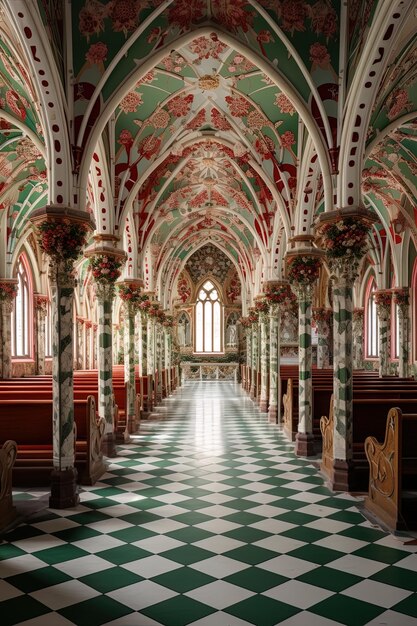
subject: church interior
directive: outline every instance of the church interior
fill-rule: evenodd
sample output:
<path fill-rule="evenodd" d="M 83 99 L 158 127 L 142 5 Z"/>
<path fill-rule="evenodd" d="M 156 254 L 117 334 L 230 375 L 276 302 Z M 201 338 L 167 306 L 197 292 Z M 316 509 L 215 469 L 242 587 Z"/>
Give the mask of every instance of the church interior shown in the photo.
<path fill-rule="evenodd" d="M 101 626 L 331 626 L 417 626 L 417 6 L 409 0 L 0 0 L 0 619 L 2 626 Z"/>

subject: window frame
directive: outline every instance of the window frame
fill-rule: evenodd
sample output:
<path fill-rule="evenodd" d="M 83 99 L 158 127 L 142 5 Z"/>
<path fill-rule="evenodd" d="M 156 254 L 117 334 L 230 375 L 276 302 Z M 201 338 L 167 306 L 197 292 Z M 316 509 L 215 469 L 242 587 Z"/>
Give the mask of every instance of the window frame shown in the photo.
<path fill-rule="evenodd" d="M 375 301 L 375 292 L 377 291 L 377 287 L 375 277 L 372 276 L 369 281 L 368 286 L 366 291 L 364 312 L 365 314 L 365 359 L 375 360 L 379 358 L 379 323 L 376 304 Z M 375 330 L 375 335 L 370 334 L 373 327 Z"/>
<path fill-rule="evenodd" d="M 13 303 L 13 309 L 11 319 L 11 355 L 13 360 L 18 360 L 22 361 L 33 360 L 34 356 L 34 328 L 33 283 L 31 268 L 26 256 L 23 252 L 17 259 L 14 274 L 18 281 L 18 291 Z M 22 353 L 19 354 L 17 329 L 18 323 L 17 318 L 19 305 L 21 309 L 22 318 Z"/>
<path fill-rule="evenodd" d="M 224 354 L 223 335 L 224 321 L 223 319 L 224 311 L 222 299 L 222 292 L 217 283 L 212 277 L 205 277 L 196 290 L 196 299 L 194 307 L 194 353 L 198 355 L 211 354 L 209 355 Z M 211 314 L 211 329 L 210 333 L 212 350 L 206 350 L 206 330 L 205 326 L 206 322 L 206 304 L 210 304 Z M 218 304 L 219 308 L 218 318 L 219 322 L 219 333 L 218 338 L 219 346 L 219 350 L 214 350 L 215 344 L 215 328 L 217 315 L 215 313 L 215 305 Z M 200 303 L 202 311 L 201 317 L 202 319 L 201 325 L 202 337 L 202 350 L 196 349 L 199 344 L 198 335 L 200 328 L 198 309 Z M 204 300 L 200 299 L 200 291 L 206 292 L 206 297 Z M 215 290 L 217 295 L 216 299 L 211 298 L 210 295 Z M 212 288 L 206 288 L 207 283 L 211 283 Z"/>

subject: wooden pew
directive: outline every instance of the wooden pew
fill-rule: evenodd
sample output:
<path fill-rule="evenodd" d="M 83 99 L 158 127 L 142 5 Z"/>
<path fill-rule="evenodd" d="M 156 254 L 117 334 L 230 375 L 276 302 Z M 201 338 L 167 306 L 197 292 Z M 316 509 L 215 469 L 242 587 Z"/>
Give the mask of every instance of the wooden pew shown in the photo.
<path fill-rule="evenodd" d="M 366 457 L 364 444 L 367 437 L 373 436 L 378 440 L 383 440 L 385 428 L 385 420 L 384 415 L 388 414 L 389 410 L 395 406 L 399 407 L 403 412 L 412 414 L 417 413 L 417 398 L 412 399 L 408 398 L 354 398 L 352 402 L 353 418 L 352 432 L 353 436 L 353 447 L 352 470 L 349 477 L 348 491 L 367 491 L 369 481 L 369 465 Z M 333 444 L 334 418 L 333 401 L 331 401 L 328 416 L 322 416 L 320 425 L 323 441 L 321 469 L 328 477 L 332 477 L 333 465 Z"/>
<path fill-rule="evenodd" d="M 14 439 L 17 443 L 17 456 L 13 471 L 13 486 L 35 486 L 48 485 L 53 467 L 52 423 L 52 399 L 45 399 L 39 400 L 14 398 L 13 400 L 0 400 L 0 438 L 9 437 Z M 106 470 L 101 449 L 102 440 L 104 435 L 105 423 L 103 418 L 97 420 L 95 402 L 94 397 L 90 396 L 88 398 L 74 401 L 75 466 L 78 472 L 78 479 L 81 484 L 93 485 Z"/>
<path fill-rule="evenodd" d="M 17 453 L 17 446 L 15 441 L 8 440 L 3 443 L 3 445 L 0 451 L 0 532 L 8 527 L 16 517 L 16 510 L 13 505 L 12 492 L 12 472 Z"/>
<path fill-rule="evenodd" d="M 375 437 L 368 437 L 365 441 L 365 450 L 369 465 L 369 487 L 368 496 L 365 500 L 365 509 L 378 518 L 392 531 L 413 529 L 417 529 L 417 414 L 404 414 L 400 408 L 394 407 L 388 412 L 384 442 L 380 444 Z"/>

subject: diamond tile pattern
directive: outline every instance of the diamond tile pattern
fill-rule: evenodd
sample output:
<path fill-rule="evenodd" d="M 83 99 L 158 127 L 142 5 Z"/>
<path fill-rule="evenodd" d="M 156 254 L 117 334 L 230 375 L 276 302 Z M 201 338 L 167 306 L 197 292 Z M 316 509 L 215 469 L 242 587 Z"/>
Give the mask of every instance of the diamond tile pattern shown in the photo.
<path fill-rule="evenodd" d="M 142 421 L 139 435 L 133 436 L 133 443 L 119 447 L 119 456 L 109 462 L 108 471 L 94 487 L 82 489 L 80 506 L 73 510 L 41 510 L 4 537 L 0 547 L 0 625 L 23 624 L 28 626 L 113 624 L 120 626 L 273 626 L 277 624 L 292 626 L 386 624 L 394 626 L 417 626 L 417 547 L 372 526 L 357 510 L 358 501 L 350 495 L 329 493 L 311 460 L 295 457 L 292 444 L 258 410 L 239 387 L 226 382 L 189 383 L 164 401 L 148 421 Z M 16 501 L 45 497 L 45 493 L 28 490 L 14 493 Z"/>

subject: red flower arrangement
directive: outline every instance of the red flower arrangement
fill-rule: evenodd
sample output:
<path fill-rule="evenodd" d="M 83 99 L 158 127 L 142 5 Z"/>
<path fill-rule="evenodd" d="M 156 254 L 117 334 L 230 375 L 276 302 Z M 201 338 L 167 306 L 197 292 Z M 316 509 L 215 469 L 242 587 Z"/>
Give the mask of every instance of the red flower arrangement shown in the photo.
<path fill-rule="evenodd" d="M 249 317 L 241 317 L 239 320 L 240 324 L 245 328 L 250 328 L 252 324 Z"/>
<path fill-rule="evenodd" d="M 140 301 L 138 307 L 141 312 L 145 314 L 147 314 L 148 311 L 151 305 L 151 303 L 148 295 L 146 294 L 141 294 L 140 299 Z"/>
<path fill-rule="evenodd" d="M 375 294 L 374 299 L 377 306 L 381 306 L 383 307 L 390 308 L 391 307 L 392 297 L 392 293 L 389 291 L 377 291 Z"/>
<path fill-rule="evenodd" d="M 409 294 L 408 289 L 402 289 L 398 290 L 393 291 L 393 299 L 395 304 L 399 306 L 403 306 L 401 305 L 408 306 L 409 304 Z"/>
<path fill-rule="evenodd" d="M 296 301 L 296 297 L 288 285 L 282 285 L 280 286 L 273 286 L 267 287 L 265 294 L 266 299 L 268 300 L 270 304 L 280 304 L 289 305 Z"/>
<path fill-rule="evenodd" d="M 289 262 L 287 273 L 290 283 L 306 284 L 311 284 L 318 278 L 321 264 L 319 258 L 312 256 L 294 256 Z"/>
<path fill-rule="evenodd" d="M 104 254 L 98 254 L 89 258 L 89 267 L 91 268 L 92 274 L 95 280 L 100 283 L 113 283 L 120 277 L 121 273 L 122 261 L 115 257 Z"/>
<path fill-rule="evenodd" d="M 141 288 L 136 285 L 123 284 L 118 285 L 118 293 L 121 299 L 125 302 L 129 302 L 133 304 L 139 303 L 141 298 Z"/>
<path fill-rule="evenodd" d="M 159 307 L 159 303 L 154 302 L 150 302 L 150 306 L 148 308 L 147 313 L 149 317 L 156 319 L 159 317 L 161 312 Z"/>
<path fill-rule="evenodd" d="M 173 328 L 174 326 L 174 317 L 171 315 L 165 315 L 164 321 L 162 323 L 165 328 Z"/>
<path fill-rule="evenodd" d="M 364 309 L 362 308 L 354 308 L 353 312 L 352 317 L 354 321 L 363 321 L 364 317 Z"/>
<path fill-rule="evenodd" d="M 251 308 L 249 311 L 248 320 L 251 325 L 257 323 L 259 319 L 259 317 L 258 312 L 254 309 L 256 308 Z"/>
<path fill-rule="evenodd" d="M 38 241 L 41 249 L 50 256 L 66 259 L 76 259 L 79 255 L 86 242 L 87 228 L 85 224 L 72 222 L 68 220 L 45 220 L 38 225 Z"/>
<path fill-rule="evenodd" d="M 332 311 L 323 307 L 315 307 L 312 309 L 313 317 L 313 318 L 316 323 L 319 322 L 329 322 L 332 314 Z"/>
<path fill-rule="evenodd" d="M 0 282 L 0 301 L 12 300 L 16 296 L 18 291 L 18 287 L 17 284 L 13 283 L 5 282 Z"/>
<path fill-rule="evenodd" d="M 351 256 L 357 258 L 361 258 L 368 248 L 367 238 L 369 230 L 368 226 L 362 222 L 351 217 L 348 217 L 331 224 L 324 224 L 319 232 L 323 239 L 323 246 L 329 258 L 337 258 Z"/>
<path fill-rule="evenodd" d="M 269 309 L 269 304 L 267 299 L 263 299 L 261 300 L 257 300 L 255 303 L 255 309 L 258 313 L 259 314 L 263 313 L 264 314 L 268 313 Z"/>

